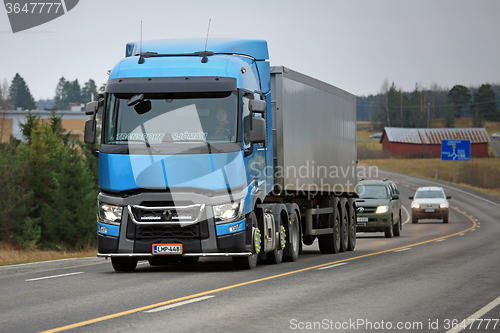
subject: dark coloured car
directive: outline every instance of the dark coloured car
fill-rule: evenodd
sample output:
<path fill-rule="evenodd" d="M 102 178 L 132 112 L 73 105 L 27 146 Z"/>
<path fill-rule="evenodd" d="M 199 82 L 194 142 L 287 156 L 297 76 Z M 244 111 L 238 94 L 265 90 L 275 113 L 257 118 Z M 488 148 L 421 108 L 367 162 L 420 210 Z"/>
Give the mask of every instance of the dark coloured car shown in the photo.
<path fill-rule="evenodd" d="M 385 232 L 385 237 L 390 238 L 394 236 L 399 236 L 402 229 L 402 222 L 401 201 L 399 195 L 399 191 L 395 183 L 389 180 L 363 180 L 358 183 L 358 189 L 359 199 L 356 200 L 357 214 L 357 225 L 356 230 L 360 232 Z"/>

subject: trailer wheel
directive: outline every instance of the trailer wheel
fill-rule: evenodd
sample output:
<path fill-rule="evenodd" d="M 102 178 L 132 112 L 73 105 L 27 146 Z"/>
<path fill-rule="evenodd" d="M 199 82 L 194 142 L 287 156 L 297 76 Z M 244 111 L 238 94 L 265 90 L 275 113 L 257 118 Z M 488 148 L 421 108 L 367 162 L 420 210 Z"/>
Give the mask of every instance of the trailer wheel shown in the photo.
<path fill-rule="evenodd" d="M 321 254 L 327 254 L 338 253 L 340 248 L 340 219 L 338 207 L 334 207 L 335 212 L 333 220 L 333 234 L 318 235 L 318 242 Z"/>
<path fill-rule="evenodd" d="M 138 260 L 134 258 L 120 257 L 112 257 L 111 260 L 112 265 L 115 271 L 119 271 L 119 272 L 123 271 L 130 272 L 134 271 L 137 265 Z"/>
<path fill-rule="evenodd" d="M 340 208 L 341 222 L 340 229 L 341 237 L 340 248 L 340 252 L 344 252 L 347 251 L 349 242 L 349 222 L 346 207 L 343 203 Z"/>
<path fill-rule="evenodd" d="M 356 211 L 353 202 L 349 202 L 349 241 L 347 250 L 349 251 L 353 251 L 356 245 L 356 216 Z"/>
<path fill-rule="evenodd" d="M 291 220 L 289 223 L 287 242 L 284 252 L 285 253 L 283 259 L 286 261 L 293 262 L 297 260 L 299 253 L 301 239 L 300 238 L 300 229 L 298 217 L 296 211 L 294 211 L 291 216 Z"/>
<path fill-rule="evenodd" d="M 252 255 L 240 257 L 240 256 L 232 258 L 234 266 L 238 269 L 252 269 L 256 267 L 258 259 L 258 255 L 261 249 L 261 234 L 258 225 L 257 219 L 255 214 L 256 213 L 252 212 L 246 216 L 246 220 L 247 219 L 251 221 L 252 229 Z"/>
<path fill-rule="evenodd" d="M 266 262 L 270 264 L 278 264 L 282 262 L 283 258 L 283 251 L 286 245 L 286 239 L 287 237 L 286 232 L 286 228 L 284 227 L 282 218 L 279 215 L 277 223 L 278 227 L 274 235 L 275 239 L 275 246 L 273 250 L 267 254 Z"/>

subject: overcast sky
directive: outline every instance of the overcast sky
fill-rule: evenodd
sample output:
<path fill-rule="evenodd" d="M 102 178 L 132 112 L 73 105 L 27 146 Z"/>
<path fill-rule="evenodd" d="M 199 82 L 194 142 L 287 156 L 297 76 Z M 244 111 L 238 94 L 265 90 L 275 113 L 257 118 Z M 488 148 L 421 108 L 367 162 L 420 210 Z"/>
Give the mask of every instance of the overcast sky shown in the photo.
<path fill-rule="evenodd" d="M 457 84 L 468 86 L 500 82 L 500 1 L 496 0 L 383 0 L 255 0 L 251 1 L 215 0 L 80 0 L 76 7 L 59 18 L 29 30 L 13 34 L 5 9 L 0 9 L 0 79 L 10 83 L 17 72 L 24 78 L 36 100 L 54 97 L 57 83 L 62 76 L 71 81 L 77 79 L 81 85 L 92 78 L 99 86 L 107 80 L 106 72 L 120 59 L 124 57 L 126 43 L 140 39 L 140 22 L 143 21 L 143 39 L 205 38 L 210 18 L 211 22 L 209 38 L 265 39 L 268 43 L 271 65 L 282 65 L 327 82 L 359 96 L 378 93 L 385 78 L 407 91 L 412 91 L 417 83 L 427 89 L 433 83 L 450 88 Z"/>

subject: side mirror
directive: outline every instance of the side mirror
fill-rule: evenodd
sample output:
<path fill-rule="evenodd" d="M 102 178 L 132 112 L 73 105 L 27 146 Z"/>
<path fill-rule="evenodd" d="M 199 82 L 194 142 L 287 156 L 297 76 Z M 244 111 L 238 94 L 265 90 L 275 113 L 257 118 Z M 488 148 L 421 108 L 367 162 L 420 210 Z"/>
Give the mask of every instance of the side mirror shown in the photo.
<path fill-rule="evenodd" d="M 412 200 L 415 198 L 412 196 L 410 196 L 409 199 Z"/>
<path fill-rule="evenodd" d="M 451 196 L 447 196 L 446 199 L 452 199 Z"/>
<path fill-rule="evenodd" d="M 392 194 L 392 200 L 396 200 L 400 198 L 398 194 Z"/>
<path fill-rule="evenodd" d="M 257 100 L 253 99 L 255 100 L 250 100 L 249 105 L 249 110 L 252 112 L 261 113 L 265 113 L 267 109 L 267 106 L 266 101 L 261 100 Z"/>
<path fill-rule="evenodd" d="M 93 115 L 97 112 L 99 104 L 99 102 L 98 101 L 94 101 L 86 104 L 85 111 L 86 115 Z"/>
<path fill-rule="evenodd" d="M 96 134 L 96 123 L 94 119 L 90 119 L 85 122 L 84 139 L 84 143 L 93 145 L 95 144 Z"/>
<path fill-rule="evenodd" d="M 253 126 L 251 130 L 250 131 L 250 141 L 253 143 L 260 143 L 265 142 L 266 136 L 266 122 L 264 118 L 257 118 L 253 117 L 252 122 L 253 120 Z"/>

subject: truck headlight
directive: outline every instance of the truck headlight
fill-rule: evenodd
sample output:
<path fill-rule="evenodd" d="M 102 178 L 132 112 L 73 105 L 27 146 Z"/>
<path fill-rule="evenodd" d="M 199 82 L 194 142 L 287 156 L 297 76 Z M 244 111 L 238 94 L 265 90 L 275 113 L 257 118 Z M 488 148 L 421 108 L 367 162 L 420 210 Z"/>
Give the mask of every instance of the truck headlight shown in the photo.
<path fill-rule="evenodd" d="M 374 213 L 384 213 L 388 211 L 389 210 L 389 206 L 385 205 L 383 206 L 378 206 L 376 212 Z"/>
<path fill-rule="evenodd" d="M 213 211 L 216 224 L 226 223 L 242 219 L 244 216 L 244 201 L 243 199 L 238 202 L 231 203 L 227 204 L 213 206 Z"/>
<path fill-rule="evenodd" d="M 122 217 L 122 215 L 123 207 L 114 205 L 107 204 L 102 202 L 98 201 L 98 215 L 100 219 L 113 222 L 120 222 Z"/>
<path fill-rule="evenodd" d="M 411 206 L 411 208 L 419 209 L 420 208 L 420 204 L 418 203 L 412 203 Z"/>
<path fill-rule="evenodd" d="M 448 203 L 444 202 L 442 203 L 440 203 L 439 207 L 443 209 L 446 208 L 448 208 Z"/>

